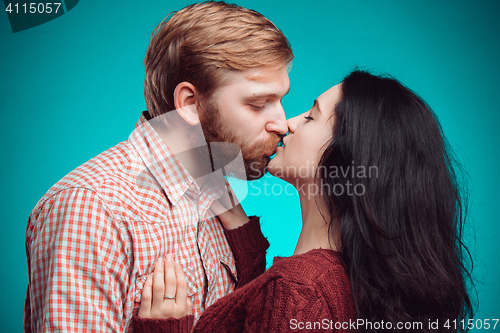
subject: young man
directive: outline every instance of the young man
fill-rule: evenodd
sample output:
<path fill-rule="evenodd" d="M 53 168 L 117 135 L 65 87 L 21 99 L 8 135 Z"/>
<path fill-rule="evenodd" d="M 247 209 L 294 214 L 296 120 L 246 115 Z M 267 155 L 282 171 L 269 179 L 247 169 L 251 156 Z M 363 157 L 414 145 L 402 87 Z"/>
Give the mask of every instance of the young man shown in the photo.
<path fill-rule="evenodd" d="M 188 291 L 196 318 L 208 306 L 232 290 L 237 279 L 233 255 L 224 235 L 222 226 L 209 208 L 222 192 L 217 186 L 204 186 L 205 177 L 197 178 L 192 175 L 173 147 L 190 138 L 181 134 L 168 142 L 152 124 L 156 118 L 174 111 L 190 126 L 201 125 L 207 142 L 232 142 L 240 147 L 248 180 L 259 178 L 287 127 L 280 99 L 289 91 L 288 68 L 293 55 L 287 39 L 270 21 L 257 12 L 221 2 L 206 2 L 186 7 L 158 26 L 152 36 L 145 59 L 145 95 L 148 111 L 143 112 L 129 139 L 104 152 L 77 168 L 53 186 L 40 200 L 29 217 L 26 238 L 29 281 L 25 309 L 25 331 L 72 331 L 121 332 L 130 331 L 130 319 L 139 306 L 143 285 L 158 259 L 170 254 L 182 265 L 188 280 Z M 157 186 L 146 186 L 137 179 L 146 179 Z"/>

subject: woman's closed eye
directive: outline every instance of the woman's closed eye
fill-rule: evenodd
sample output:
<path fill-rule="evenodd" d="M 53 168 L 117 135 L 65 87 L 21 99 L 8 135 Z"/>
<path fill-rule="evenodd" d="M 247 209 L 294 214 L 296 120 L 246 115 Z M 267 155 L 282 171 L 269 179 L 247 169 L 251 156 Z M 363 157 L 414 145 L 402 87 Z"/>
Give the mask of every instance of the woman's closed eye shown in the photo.
<path fill-rule="evenodd" d="M 313 118 L 309 116 L 306 116 L 304 117 L 307 121 L 314 120 Z"/>

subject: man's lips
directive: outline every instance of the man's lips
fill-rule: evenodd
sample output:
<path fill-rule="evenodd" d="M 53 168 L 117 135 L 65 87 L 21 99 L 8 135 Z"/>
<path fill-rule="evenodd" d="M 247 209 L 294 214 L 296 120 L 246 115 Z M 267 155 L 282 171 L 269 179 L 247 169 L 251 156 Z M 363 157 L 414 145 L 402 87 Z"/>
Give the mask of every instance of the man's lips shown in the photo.
<path fill-rule="evenodd" d="M 281 137 L 279 141 L 271 148 L 264 154 L 269 157 L 273 155 L 277 152 L 277 148 L 283 148 L 284 146 L 283 137 Z"/>

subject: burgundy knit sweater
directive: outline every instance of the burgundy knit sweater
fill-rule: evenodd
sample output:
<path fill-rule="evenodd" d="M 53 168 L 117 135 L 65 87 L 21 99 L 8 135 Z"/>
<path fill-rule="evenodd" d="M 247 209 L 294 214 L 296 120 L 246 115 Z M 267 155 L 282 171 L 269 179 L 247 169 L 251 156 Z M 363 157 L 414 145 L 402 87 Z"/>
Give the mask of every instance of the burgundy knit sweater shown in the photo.
<path fill-rule="evenodd" d="M 251 217 L 251 221 L 236 230 L 226 230 L 225 233 L 235 257 L 238 280 L 234 292 L 220 299 L 204 311 L 193 330 L 194 316 L 190 315 L 179 319 L 172 318 L 164 319 L 146 319 L 133 316 L 134 333 L 187 332 L 262 332 L 351 332 L 347 329 L 338 329 L 342 324 L 347 327 L 349 322 L 355 320 L 354 304 L 350 283 L 337 253 L 331 250 L 316 249 L 303 254 L 290 257 L 275 258 L 273 265 L 265 272 L 265 252 L 269 245 L 260 231 L 259 217 Z"/>

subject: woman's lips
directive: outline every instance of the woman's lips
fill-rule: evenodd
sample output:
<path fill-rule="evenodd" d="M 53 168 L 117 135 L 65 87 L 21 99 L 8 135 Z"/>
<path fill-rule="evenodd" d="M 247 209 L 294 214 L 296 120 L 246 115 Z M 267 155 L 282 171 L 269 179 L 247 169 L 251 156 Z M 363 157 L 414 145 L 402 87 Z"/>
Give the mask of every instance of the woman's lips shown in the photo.
<path fill-rule="evenodd" d="M 273 148 L 273 149 L 269 151 L 264 155 L 267 155 L 268 157 L 274 155 L 276 152 L 277 148 Z"/>
<path fill-rule="evenodd" d="M 283 138 L 278 145 L 276 149 L 276 153 L 279 149 L 284 149 L 285 146 Z"/>

